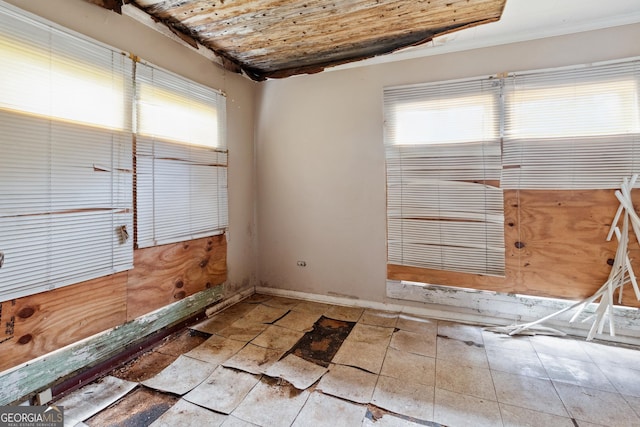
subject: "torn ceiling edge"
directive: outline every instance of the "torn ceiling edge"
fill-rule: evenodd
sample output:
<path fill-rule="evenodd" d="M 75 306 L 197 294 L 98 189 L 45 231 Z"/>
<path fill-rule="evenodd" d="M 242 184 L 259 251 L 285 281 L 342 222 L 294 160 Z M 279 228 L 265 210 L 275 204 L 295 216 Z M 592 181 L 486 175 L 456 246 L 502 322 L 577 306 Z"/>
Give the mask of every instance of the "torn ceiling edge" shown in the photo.
<path fill-rule="evenodd" d="M 467 20 L 457 22 L 456 18 L 440 22 L 441 27 L 435 26 L 409 29 L 404 35 L 397 32 L 347 43 L 327 47 L 326 43 L 318 49 L 310 45 L 311 53 L 304 51 L 299 55 L 295 53 L 291 56 L 279 57 L 275 52 L 254 56 L 244 51 L 242 45 L 230 50 L 221 47 L 217 48 L 211 44 L 215 39 L 203 39 L 199 37 L 201 31 L 188 24 L 176 15 L 158 14 L 148 11 L 154 7 L 145 7 L 132 0 L 85 0 L 91 3 L 127 16 L 192 49 L 227 70 L 244 75 L 255 81 L 263 81 L 270 78 L 284 78 L 300 74 L 313 74 L 321 72 L 325 69 L 387 55 L 407 48 L 424 45 L 430 42 L 436 37 L 477 26 L 499 21 L 504 9 L 505 1 L 493 0 L 500 6 L 498 10 L 489 11 L 483 15 L 467 16 Z M 453 17 L 457 11 L 452 7 Z M 446 9 L 453 5 L 446 3 Z"/>

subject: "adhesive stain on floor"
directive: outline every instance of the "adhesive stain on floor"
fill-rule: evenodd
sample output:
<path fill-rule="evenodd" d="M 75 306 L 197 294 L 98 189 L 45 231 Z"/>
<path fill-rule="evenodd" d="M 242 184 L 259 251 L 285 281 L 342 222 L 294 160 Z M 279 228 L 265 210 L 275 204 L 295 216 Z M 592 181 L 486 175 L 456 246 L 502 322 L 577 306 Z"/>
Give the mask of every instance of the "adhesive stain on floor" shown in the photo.
<path fill-rule="evenodd" d="M 304 334 L 300 340 L 294 345 L 288 353 L 292 353 L 301 358 L 327 368 L 331 361 L 353 328 L 356 323 L 333 319 L 322 316 L 314 325 L 312 330 Z"/>

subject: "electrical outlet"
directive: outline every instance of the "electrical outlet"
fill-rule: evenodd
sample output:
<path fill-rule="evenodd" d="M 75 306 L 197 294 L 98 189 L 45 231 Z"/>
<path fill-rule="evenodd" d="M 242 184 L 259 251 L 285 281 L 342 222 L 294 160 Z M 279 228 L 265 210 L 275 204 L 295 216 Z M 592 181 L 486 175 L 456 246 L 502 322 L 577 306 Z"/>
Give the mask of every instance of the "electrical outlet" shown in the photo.
<path fill-rule="evenodd" d="M 305 261 L 297 261 L 297 266 L 302 267 L 306 267 L 306 265 L 307 265 Z"/>

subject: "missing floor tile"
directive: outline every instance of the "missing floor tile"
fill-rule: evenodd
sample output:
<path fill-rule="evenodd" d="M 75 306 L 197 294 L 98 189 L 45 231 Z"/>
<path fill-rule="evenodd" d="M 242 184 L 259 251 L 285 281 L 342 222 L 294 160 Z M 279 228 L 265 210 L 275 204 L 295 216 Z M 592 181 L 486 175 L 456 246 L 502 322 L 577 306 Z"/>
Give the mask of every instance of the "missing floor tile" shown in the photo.
<path fill-rule="evenodd" d="M 170 395 L 143 388 L 140 388 L 121 399 L 113 405 L 97 414 L 84 423 L 91 427 L 106 426 L 133 427 L 143 426 L 147 426 L 157 419 L 177 402 L 178 398 Z"/>
<path fill-rule="evenodd" d="M 355 323 L 346 321 L 332 319 L 323 316 L 314 324 L 310 332 L 305 333 L 302 337 L 286 354 L 294 354 L 299 357 L 313 363 L 326 368 L 338 351 L 340 347 L 355 325 Z"/>

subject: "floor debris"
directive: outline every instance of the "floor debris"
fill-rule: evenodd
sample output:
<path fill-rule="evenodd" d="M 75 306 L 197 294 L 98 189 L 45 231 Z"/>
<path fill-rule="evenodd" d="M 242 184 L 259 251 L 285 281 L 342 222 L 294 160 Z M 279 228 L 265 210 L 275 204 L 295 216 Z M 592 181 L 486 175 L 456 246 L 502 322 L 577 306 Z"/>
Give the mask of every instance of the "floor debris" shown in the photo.
<path fill-rule="evenodd" d="M 264 372 L 270 377 L 284 379 L 300 390 L 304 390 L 310 387 L 322 377 L 327 371 L 327 369 L 310 362 L 299 357 L 294 354 L 289 354 L 283 359 L 275 363 Z"/>
<path fill-rule="evenodd" d="M 294 354 L 299 357 L 324 367 L 328 367 L 331 361 L 348 335 L 351 331 L 355 324 L 351 322 L 336 320 L 322 316 L 314 325 L 313 330 L 307 333 L 293 346 L 289 352 Z"/>

